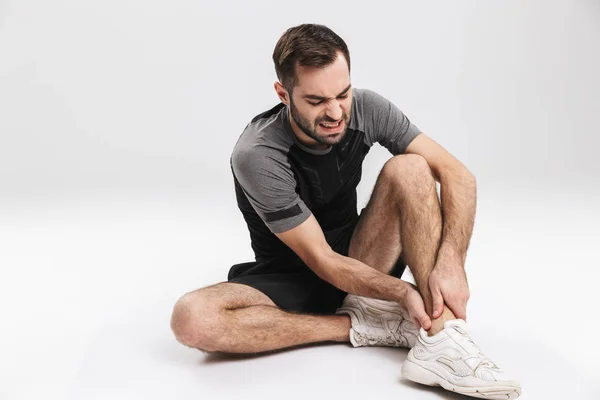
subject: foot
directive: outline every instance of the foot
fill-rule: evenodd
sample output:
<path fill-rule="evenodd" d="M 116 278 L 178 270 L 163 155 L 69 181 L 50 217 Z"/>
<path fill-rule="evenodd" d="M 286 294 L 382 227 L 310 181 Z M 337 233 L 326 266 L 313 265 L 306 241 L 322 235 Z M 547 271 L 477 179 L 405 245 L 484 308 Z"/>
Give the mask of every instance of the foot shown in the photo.
<path fill-rule="evenodd" d="M 350 341 L 354 347 L 369 346 L 414 347 L 418 334 L 418 328 L 411 322 L 408 311 L 395 302 L 348 294 L 344 300 L 342 305 L 335 314 L 347 314 L 351 317 Z"/>
<path fill-rule="evenodd" d="M 519 383 L 511 379 L 495 364 L 485 356 L 469 336 L 467 330 L 467 325 L 464 320 L 458 319 L 445 322 L 443 330 L 433 336 L 429 337 L 426 331 L 421 327 L 416 345 L 409 352 L 407 358 L 402 366 L 402 377 L 415 382 L 431 386 L 440 386 L 447 390 L 474 397 L 489 399 L 515 399 L 521 394 L 521 388 Z"/>

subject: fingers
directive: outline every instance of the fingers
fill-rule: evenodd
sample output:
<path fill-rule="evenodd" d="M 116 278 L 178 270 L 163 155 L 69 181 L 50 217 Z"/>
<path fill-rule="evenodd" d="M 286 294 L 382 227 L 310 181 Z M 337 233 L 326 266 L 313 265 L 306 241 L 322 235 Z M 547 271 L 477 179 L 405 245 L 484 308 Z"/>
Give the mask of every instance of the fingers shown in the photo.
<path fill-rule="evenodd" d="M 424 328 L 422 329 L 428 330 L 430 329 L 432 324 L 431 320 L 427 314 L 423 313 L 424 314 L 419 314 L 412 316 L 411 315 L 411 320 L 414 325 L 418 327 L 420 326 Z"/>
<path fill-rule="evenodd" d="M 433 318 L 437 318 L 440 317 L 443 311 L 444 305 L 444 301 L 443 297 L 439 288 L 432 288 L 433 308 Z"/>
<path fill-rule="evenodd" d="M 461 302 L 448 302 L 447 300 L 447 305 L 457 319 L 462 319 L 466 321 L 466 304 L 465 304 Z"/>
<path fill-rule="evenodd" d="M 413 310 L 413 316 L 417 319 L 420 326 L 427 330 L 431 328 L 432 323 L 430 318 L 425 309 L 424 304 L 420 296 L 419 297 L 419 302 L 415 306 Z"/>
<path fill-rule="evenodd" d="M 412 320 L 415 325 L 423 327 L 423 329 L 428 330 L 431 328 L 431 320 L 425 309 L 423 300 L 421 296 L 417 291 L 413 291 L 406 299 L 406 306 L 408 310 Z"/>
<path fill-rule="evenodd" d="M 431 320 L 423 308 L 423 311 L 421 315 L 417 316 L 419 324 L 424 328 L 422 329 L 429 330 L 431 327 Z"/>

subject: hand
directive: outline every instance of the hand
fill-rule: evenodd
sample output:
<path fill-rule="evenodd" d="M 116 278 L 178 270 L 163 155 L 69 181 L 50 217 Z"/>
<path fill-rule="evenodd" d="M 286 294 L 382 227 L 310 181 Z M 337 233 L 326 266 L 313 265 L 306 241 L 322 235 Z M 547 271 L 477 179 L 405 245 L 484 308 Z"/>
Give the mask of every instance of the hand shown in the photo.
<path fill-rule="evenodd" d="M 439 258 L 434 269 L 430 275 L 429 284 L 433 301 L 433 318 L 438 318 L 443 313 L 444 303 L 452 312 L 456 318 L 466 320 L 466 306 L 470 296 L 470 293 L 465 271 L 461 263 L 449 259 Z"/>
<path fill-rule="evenodd" d="M 419 326 L 428 331 L 431 327 L 431 320 L 425 310 L 423 299 L 415 286 L 408 282 L 404 282 L 406 285 L 406 291 L 403 297 L 402 306 L 408 310 L 412 321 L 417 327 Z"/>

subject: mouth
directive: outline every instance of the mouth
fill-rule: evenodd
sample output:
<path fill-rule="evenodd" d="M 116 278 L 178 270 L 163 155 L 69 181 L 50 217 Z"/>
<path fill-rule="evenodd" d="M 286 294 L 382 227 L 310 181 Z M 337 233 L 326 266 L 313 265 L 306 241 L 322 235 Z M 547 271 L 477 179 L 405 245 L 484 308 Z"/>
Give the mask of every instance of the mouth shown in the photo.
<path fill-rule="evenodd" d="M 334 123 L 319 123 L 319 128 L 326 133 L 333 135 L 341 132 L 342 129 L 345 121 L 341 120 Z"/>

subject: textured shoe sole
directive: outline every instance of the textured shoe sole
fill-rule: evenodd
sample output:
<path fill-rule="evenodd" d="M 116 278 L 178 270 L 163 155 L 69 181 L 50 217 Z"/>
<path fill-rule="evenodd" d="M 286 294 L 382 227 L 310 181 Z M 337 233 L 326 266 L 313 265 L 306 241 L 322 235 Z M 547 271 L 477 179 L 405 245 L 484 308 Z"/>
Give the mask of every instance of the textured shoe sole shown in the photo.
<path fill-rule="evenodd" d="M 367 298 L 363 298 L 361 301 L 366 304 L 367 307 L 372 306 L 384 311 L 385 312 L 399 316 L 405 320 L 409 320 L 409 316 L 408 312 L 398 307 L 397 303 L 387 301 L 378 299 Z M 346 313 L 351 314 L 356 319 L 358 323 L 362 324 L 367 322 L 351 307 L 359 307 L 356 305 L 359 301 L 352 301 L 348 304 L 344 304 L 336 313 Z"/>
<path fill-rule="evenodd" d="M 406 322 L 410 322 L 410 314 L 396 302 L 371 298 L 355 296 L 346 297 L 341 307 L 336 312 L 336 314 L 348 314 L 352 321 L 353 330 L 359 334 L 365 334 L 361 330 L 361 325 L 367 326 L 371 326 L 372 321 L 366 315 L 366 313 L 370 314 L 370 318 L 378 316 L 383 319 L 389 319 L 393 315 L 395 320 L 399 320 L 402 325 L 398 333 L 402 338 L 396 343 L 359 344 L 353 340 L 352 329 L 350 333 L 350 341 L 354 347 L 371 346 L 378 346 L 412 348 L 416 342 L 416 338 L 419 333 L 412 330 L 407 327 Z M 375 329 L 389 329 L 389 327 L 382 326 Z"/>
<path fill-rule="evenodd" d="M 479 387 L 475 388 L 458 386 L 451 383 L 437 374 L 407 359 L 402 366 L 402 377 L 414 382 L 430 386 L 439 386 L 449 391 L 454 392 L 473 397 L 498 400 L 504 400 L 515 399 L 520 396 L 521 389 L 509 386 Z"/>

